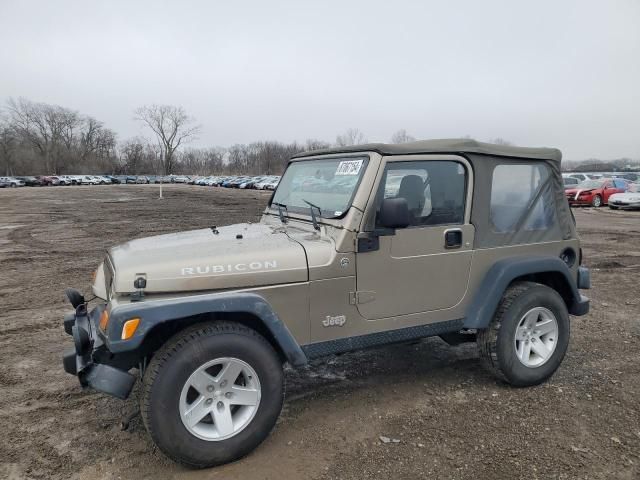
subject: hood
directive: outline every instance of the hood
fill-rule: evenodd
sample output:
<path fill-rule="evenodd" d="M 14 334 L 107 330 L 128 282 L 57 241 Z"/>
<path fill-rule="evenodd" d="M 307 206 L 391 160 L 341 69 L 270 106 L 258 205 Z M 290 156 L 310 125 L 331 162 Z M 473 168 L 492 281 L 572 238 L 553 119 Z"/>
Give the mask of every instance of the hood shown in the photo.
<path fill-rule="evenodd" d="M 140 276 L 146 279 L 145 293 L 156 292 L 203 291 L 217 289 L 240 288 L 308 281 L 308 266 L 304 250 L 300 244 L 290 238 L 280 229 L 265 224 L 238 224 L 217 228 L 209 228 L 137 239 L 112 248 L 109 252 L 110 261 L 113 266 L 113 280 L 114 290 L 119 293 L 135 293 L 134 280 Z"/>
<path fill-rule="evenodd" d="M 640 201 L 640 192 L 625 192 L 623 193 L 617 193 L 613 194 L 609 197 L 611 201 L 612 200 L 618 199 L 622 200 L 635 201 Z"/>
<path fill-rule="evenodd" d="M 567 189 L 565 190 L 565 194 L 569 194 L 573 195 L 581 193 L 592 193 L 592 192 L 597 189 L 579 189 L 574 188 L 570 189 Z"/>

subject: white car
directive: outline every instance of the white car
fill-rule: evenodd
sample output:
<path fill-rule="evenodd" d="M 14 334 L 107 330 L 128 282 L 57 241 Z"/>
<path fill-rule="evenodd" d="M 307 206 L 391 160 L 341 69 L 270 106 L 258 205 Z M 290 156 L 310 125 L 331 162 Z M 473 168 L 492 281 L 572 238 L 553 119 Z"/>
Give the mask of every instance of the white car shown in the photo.
<path fill-rule="evenodd" d="M 82 177 L 81 184 L 84 185 L 99 185 L 100 181 L 95 177 L 90 175 L 86 175 Z"/>
<path fill-rule="evenodd" d="M 72 185 L 76 183 L 73 177 L 74 176 L 68 175 L 58 175 L 59 185 L 67 186 Z"/>
<path fill-rule="evenodd" d="M 183 183 L 185 184 L 189 182 L 189 177 L 185 176 L 177 176 L 173 177 L 173 183 Z"/>
<path fill-rule="evenodd" d="M 260 181 L 255 184 L 254 188 L 261 190 L 270 189 L 273 189 L 269 187 L 275 182 L 276 182 L 276 186 L 279 179 L 279 177 L 269 176 L 270 177 L 266 177 Z"/>
<path fill-rule="evenodd" d="M 623 193 L 616 193 L 611 195 L 608 200 L 609 209 L 633 209 L 640 208 L 640 184 L 635 183 L 633 184 L 629 184 L 627 191 Z"/>
<path fill-rule="evenodd" d="M 24 181 L 16 178 L 14 177 L 0 177 L 0 180 L 5 181 L 3 182 L 7 184 L 7 186 L 15 188 L 16 187 L 23 187 L 26 185 Z"/>

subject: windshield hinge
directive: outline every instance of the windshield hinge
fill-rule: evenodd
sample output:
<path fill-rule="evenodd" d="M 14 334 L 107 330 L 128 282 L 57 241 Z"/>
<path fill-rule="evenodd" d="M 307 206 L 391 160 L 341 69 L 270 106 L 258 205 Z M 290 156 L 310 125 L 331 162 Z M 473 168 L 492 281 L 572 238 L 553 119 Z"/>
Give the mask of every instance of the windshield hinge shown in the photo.
<path fill-rule="evenodd" d="M 375 299 L 376 292 L 372 291 L 357 291 L 349 293 L 349 303 L 352 305 L 368 303 L 374 301 Z"/>

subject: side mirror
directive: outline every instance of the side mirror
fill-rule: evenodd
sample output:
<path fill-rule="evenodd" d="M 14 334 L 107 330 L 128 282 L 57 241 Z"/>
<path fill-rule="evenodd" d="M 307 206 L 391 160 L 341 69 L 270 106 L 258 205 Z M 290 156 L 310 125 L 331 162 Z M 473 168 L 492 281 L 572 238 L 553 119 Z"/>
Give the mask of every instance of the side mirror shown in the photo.
<path fill-rule="evenodd" d="M 407 202 L 405 198 L 387 198 L 382 201 L 379 216 L 379 224 L 384 228 L 394 229 L 395 228 L 405 228 L 411 224 L 410 218 L 410 214 Z"/>

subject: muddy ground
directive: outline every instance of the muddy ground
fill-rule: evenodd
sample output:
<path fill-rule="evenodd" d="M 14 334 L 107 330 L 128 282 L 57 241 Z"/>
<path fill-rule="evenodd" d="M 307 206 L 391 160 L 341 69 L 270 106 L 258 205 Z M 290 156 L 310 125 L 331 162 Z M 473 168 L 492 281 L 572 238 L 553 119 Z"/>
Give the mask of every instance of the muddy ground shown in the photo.
<path fill-rule="evenodd" d="M 4 189 L 0 194 L 0 478 L 64 479 L 69 478 L 291 479 L 306 478 L 506 478 L 640 478 L 640 212 L 615 212 L 608 209 L 580 209 L 575 212 L 587 264 L 593 268 L 592 311 L 587 317 L 573 318 L 571 348 L 560 370 L 546 385 L 516 390 L 498 382 L 482 369 L 473 345 L 450 347 L 435 337 L 413 345 L 398 345 L 316 361 L 306 370 L 287 373 L 287 397 L 283 413 L 271 437 L 251 455 L 229 466 L 194 472 L 173 464 L 155 449 L 138 417 L 125 432 L 120 422 L 137 407 L 137 393 L 125 402 L 80 388 L 76 379 L 62 372 L 61 353 L 71 343 L 60 322 L 68 308 L 62 292 L 67 285 L 87 290 L 92 272 L 109 246 L 135 237 L 257 219 L 268 197 L 267 193 L 175 185 L 165 188 L 165 200 L 157 200 L 157 186 L 119 186 Z M 380 436 L 398 439 L 400 443 L 381 443 Z"/>

